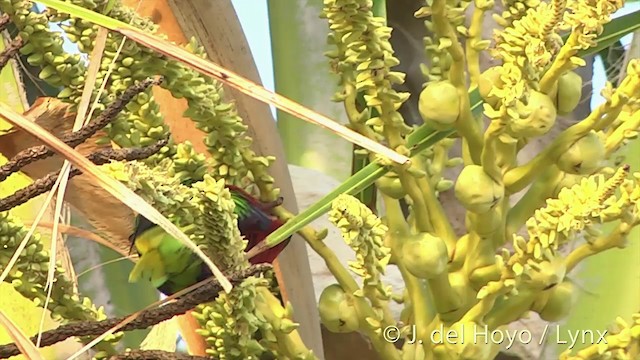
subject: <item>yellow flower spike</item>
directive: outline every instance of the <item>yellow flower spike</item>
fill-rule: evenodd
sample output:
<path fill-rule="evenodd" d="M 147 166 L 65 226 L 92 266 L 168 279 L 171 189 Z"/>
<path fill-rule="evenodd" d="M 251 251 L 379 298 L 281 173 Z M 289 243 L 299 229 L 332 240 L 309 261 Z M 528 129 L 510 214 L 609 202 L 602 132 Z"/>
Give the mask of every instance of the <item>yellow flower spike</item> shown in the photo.
<path fill-rule="evenodd" d="M 577 352 L 575 356 L 571 354 L 573 350 L 569 349 L 562 353 L 560 357 L 561 360 L 584 360 L 607 359 L 611 358 L 618 359 L 635 359 L 640 355 L 637 344 L 640 339 L 640 325 L 637 320 L 640 314 L 636 313 L 631 317 L 636 321 L 630 325 L 623 321 L 617 320 L 618 325 L 618 329 L 610 333 L 604 337 L 604 341 L 600 341 L 596 344 L 591 345 Z"/>
<path fill-rule="evenodd" d="M 602 33 L 604 24 L 608 23 L 612 14 L 623 6 L 624 0 L 568 0 L 566 7 L 571 10 L 565 13 L 563 22 L 565 28 L 571 28 L 571 34 L 564 45 L 561 49 L 550 68 L 547 71 L 540 82 L 540 91 L 548 94 L 561 75 L 568 71 L 584 64 L 584 60 L 574 57 L 580 49 L 586 49 L 596 45 L 595 38 Z"/>
<path fill-rule="evenodd" d="M 332 31 L 329 37 L 329 43 L 337 48 L 330 56 L 337 62 L 336 66 L 341 76 L 341 89 L 335 98 L 342 99 L 341 92 L 348 94 L 345 103 L 350 122 L 361 124 L 364 119 L 360 119 L 359 112 L 355 109 L 356 91 L 364 95 L 364 99 L 369 107 L 374 107 L 381 113 L 380 118 L 382 126 L 369 122 L 365 125 L 379 135 L 383 133 L 385 126 L 393 128 L 402 135 L 406 135 L 410 130 L 404 123 L 397 110 L 408 98 L 408 94 L 396 92 L 391 86 L 404 83 L 405 75 L 399 72 L 392 72 L 391 68 L 398 65 L 399 61 L 394 57 L 389 41 L 391 30 L 385 23 L 385 19 L 373 17 L 371 0 L 351 0 L 347 1 L 331 0 L 325 0 L 323 10 L 323 16 L 329 20 L 329 27 Z M 387 107 L 393 110 L 387 112 L 381 108 Z"/>
<path fill-rule="evenodd" d="M 384 238 L 388 229 L 372 211 L 352 196 L 344 194 L 335 199 L 329 214 L 329 218 L 341 231 L 346 242 L 356 253 L 357 261 L 350 264 L 350 268 L 360 274 L 364 279 L 365 287 L 370 286 L 381 291 L 380 295 L 384 298 L 389 297 L 380 279 L 390 258 L 390 249 L 384 245 Z"/>
<path fill-rule="evenodd" d="M 625 165 L 618 169 L 614 175 L 610 178 L 602 185 L 598 199 L 599 203 L 603 203 L 612 196 L 616 189 L 620 187 L 629 174 L 630 167 L 629 165 Z"/>

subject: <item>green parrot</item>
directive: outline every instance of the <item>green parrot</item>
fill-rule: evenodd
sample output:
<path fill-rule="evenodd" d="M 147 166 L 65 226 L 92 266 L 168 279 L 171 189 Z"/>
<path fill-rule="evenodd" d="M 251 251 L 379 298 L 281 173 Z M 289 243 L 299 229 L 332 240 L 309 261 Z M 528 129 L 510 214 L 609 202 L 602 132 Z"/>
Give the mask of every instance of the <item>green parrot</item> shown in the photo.
<path fill-rule="evenodd" d="M 135 265 L 129 276 L 129 282 L 136 282 L 142 278 L 147 280 L 160 291 L 168 296 L 210 277 L 211 273 L 207 265 L 195 254 L 178 240 L 167 233 L 160 227 L 139 214 L 136 219 L 136 225 L 133 233 L 129 239 L 139 255 L 139 260 Z M 246 249 L 248 251 L 278 228 L 285 223 L 271 214 L 271 210 L 282 203 L 282 199 L 269 203 L 262 203 L 243 190 L 235 186 L 227 185 L 235 205 L 235 212 L 238 217 L 238 227 L 241 233 L 248 242 Z M 253 264 L 271 263 L 288 244 L 291 238 L 248 260 Z M 186 229 L 195 226 L 190 224 Z"/>

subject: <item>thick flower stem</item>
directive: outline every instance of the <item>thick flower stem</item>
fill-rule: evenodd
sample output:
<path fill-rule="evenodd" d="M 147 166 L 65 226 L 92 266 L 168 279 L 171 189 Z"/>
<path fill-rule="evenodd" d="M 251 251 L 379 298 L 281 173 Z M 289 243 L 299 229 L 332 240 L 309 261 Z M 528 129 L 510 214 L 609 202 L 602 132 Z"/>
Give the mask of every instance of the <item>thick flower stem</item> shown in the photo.
<path fill-rule="evenodd" d="M 487 2 L 484 0 L 476 0 L 468 33 L 469 37 L 466 42 L 467 65 L 470 78 L 470 88 L 474 88 L 478 85 L 478 81 L 480 74 L 480 51 L 477 50 L 475 45 L 483 39 L 481 39 L 484 16 L 486 10 L 482 3 Z"/>
<path fill-rule="evenodd" d="M 522 289 L 518 287 L 518 294 L 509 297 L 501 302 L 497 302 L 491 311 L 485 317 L 485 322 L 490 328 L 495 329 L 501 326 L 506 325 L 521 318 L 524 313 L 530 310 L 535 300 L 538 293 L 524 287 Z"/>
<path fill-rule="evenodd" d="M 541 92 L 548 95 L 562 74 L 576 67 L 571 61 L 571 58 L 577 54 L 578 50 L 578 33 L 572 32 L 564 45 L 563 45 L 551 66 L 541 79 L 539 84 Z"/>
<path fill-rule="evenodd" d="M 470 108 L 467 85 L 465 79 L 465 55 L 462 47 L 453 28 L 447 18 L 446 12 L 447 0 L 433 0 L 433 4 L 431 8 L 432 18 L 435 32 L 440 40 L 447 39 L 451 41 L 451 45 L 446 48 L 452 59 L 452 64 L 449 71 L 449 80 L 458 90 L 460 101 L 460 116 L 456 122 L 456 130 L 468 141 L 469 153 L 475 164 L 479 164 L 481 150 L 483 146 L 481 133 L 478 124 L 473 118 Z"/>
<path fill-rule="evenodd" d="M 486 233 L 479 233 L 478 231 L 472 230 L 469 233 L 469 244 L 471 251 L 468 252 L 465 266 L 466 266 L 471 279 L 472 275 L 475 270 L 495 263 L 495 257 L 494 234 L 498 228 L 494 226 L 493 230 Z M 485 222 L 492 223 L 498 225 L 494 220 L 494 215 L 490 214 L 469 214 L 470 226 L 472 229 L 482 223 Z"/>
<path fill-rule="evenodd" d="M 497 298 L 502 295 L 505 291 L 503 285 L 499 283 L 492 283 L 487 286 L 491 289 L 490 293 L 483 298 L 470 309 L 465 314 L 460 321 L 463 322 L 471 322 L 480 323 L 483 319 L 495 305 Z"/>
<path fill-rule="evenodd" d="M 638 220 L 636 222 L 631 224 L 624 222 L 620 223 L 610 234 L 598 238 L 592 243 L 586 243 L 581 245 L 570 253 L 565 260 L 565 265 L 568 273 L 575 268 L 578 263 L 588 257 L 609 249 L 616 247 L 624 247 L 627 236 L 634 226 L 640 224 Z"/>
<path fill-rule="evenodd" d="M 444 315 L 457 311 L 461 305 L 461 300 L 453 290 L 448 277 L 448 272 L 444 272 L 434 278 L 427 280 L 434 300 L 434 304 L 437 312 Z"/>
<path fill-rule="evenodd" d="M 318 359 L 314 356 L 310 358 L 311 352 L 304 344 L 297 330 L 293 330 L 288 333 L 280 329 L 281 322 L 284 318 L 285 310 L 280 303 L 280 300 L 273 295 L 267 287 L 261 286 L 256 287 L 257 297 L 254 299 L 256 307 L 265 318 L 273 327 L 273 332 L 277 339 L 278 351 L 290 358 Z"/>
<path fill-rule="evenodd" d="M 425 348 L 425 352 L 429 353 L 426 344 L 430 343 L 429 335 L 427 330 L 430 323 L 435 316 L 429 307 L 429 296 L 423 281 L 410 274 L 403 263 L 403 258 L 398 258 L 397 264 L 407 288 L 408 293 L 412 304 L 416 328 L 416 340 L 420 340 Z M 409 232 L 409 228 L 402 214 L 403 214 L 398 201 L 383 194 L 383 199 L 387 213 L 387 224 L 392 235 L 391 240 L 392 253 L 401 254 L 402 252 L 403 241 Z"/>
<path fill-rule="evenodd" d="M 325 245 L 323 241 L 318 240 L 315 230 L 308 226 L 300 230 L 299 233 L 313 249 L 318 254 L 323 258 L 328 268 L 341 286 L 345 291 L 351 294 L 359 290 L 359 286 L 331 249 Z M 371 341 L 377 352 L 382 355 L 386 359 L 400 359 L 398 352 L 391 342 L 385 341 L 382 337 L 377 334 L 375 329 L 368 325 L 365 319 L 369 317 L 376 318 L 375 312 L 366 300 L 362 298 L 354 297 L 355 301 L 354 303 L 360 316 L 360 324 L 364 324 L 362 328 L 366 335 Z M 280 207 L 275 209 L 279 216 L 286 217 L 293 216 Z M 383 323 L 381 327 L 396 325 L 393 323 Z"/>
<path fill-rule="evenodd" d="M 485 133 L 484 140 L 485 145 L 482 150 L 481 157 L 481 162 L 484 172 L 492 178 L 497 184 L 502 184 L 502 176 L 501 171 L 496 161 L 499 155 L 496 149 L 497 144 L 499 141 L 498 137 L 504 126 L 494 119 L 491 123 Z"/>
<path fill-rule="evenodd" d="M 511 235 L 516 233 L 520 229 L 535 210 L 544 204 L 545 199 L 551 197 L 555 185 L 562 179 L 563 173 L 555 166 L 550 166 L 544 170 L 538 179 L 536 179 L 525 195 L 508 211 L 506 230 L 506 235 L 510 237 Z"/>
<path fill-rule="evenodd" d="M 447 246 L 450 260 L 456 245 L 457 238 L 450 221 L 447 216 L 441 203 L 436 196 L 434 190 L 425 177 L 415 179 L 423 195 L 435 234 L 441 238 Z"/>

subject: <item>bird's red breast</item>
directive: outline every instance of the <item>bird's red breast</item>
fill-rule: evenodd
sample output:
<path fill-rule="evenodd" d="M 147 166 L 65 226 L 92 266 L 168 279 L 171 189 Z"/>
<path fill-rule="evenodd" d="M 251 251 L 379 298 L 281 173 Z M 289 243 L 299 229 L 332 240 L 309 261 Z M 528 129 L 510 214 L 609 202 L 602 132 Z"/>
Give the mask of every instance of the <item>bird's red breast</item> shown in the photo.
<path fill-rule="evenodd" d="M 248 251 L 285 223 L 278 218 L 274 218 L 271 225 L 267 231 L 249 231 L 244 234 L 248 242 L 245 252 Z M 291 238 L 289 238 L 276 246 L 265 251 L 253 257 L 249 260 L 251 264 L 272 263 L 288 244 Z"/>

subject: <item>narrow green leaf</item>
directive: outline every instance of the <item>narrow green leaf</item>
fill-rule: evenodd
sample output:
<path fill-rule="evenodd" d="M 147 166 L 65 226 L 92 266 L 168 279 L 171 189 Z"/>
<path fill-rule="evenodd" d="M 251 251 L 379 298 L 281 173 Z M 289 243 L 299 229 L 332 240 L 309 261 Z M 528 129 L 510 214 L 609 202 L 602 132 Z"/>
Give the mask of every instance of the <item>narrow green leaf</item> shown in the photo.
<path fill-rule="evenodd" d="M 61 12 L 93 23 L 111 30 L 122 29 L 136 30 L 136 28 L 128 24 L 79 6 L 58 0 L 38 0 L 37 2 Z"/>
<path fill-rule="evenodd" d="M 361 191 L 356 194 L 351 194 L 354 196 L 361 202 L 371 209 L 375 213 L 377 213 L 377 190 L 375 184 L 371 184 L 370 186 L 366 187 Z M 352 157 L 352 164 L 351 175 L 355 174 L 366 166 L 370 164 L 369 156 L 358 154 L 355 152 L 364 149 L 354 144 L 352 147 L 353 148 Z M 363 111 L 364 109 L 368 109 L 370 116 L 369 118 L 379 116 L 379 112 L 374 107 L 367 107 L 366 102 L 364 98 L 364 94 L 361 92 L 357 94 L 356 105 L 358 111 Z"/>
<path fill-rule="evenodd" d="M 361 191 L 380 177 L 385 174 L 388 170 L 377 162 L 373 162 L 362 169 L 350 177 L 344 182 L 320 200 L 287 222 L 266 238 L 265 242 L 268 247 L 272 247 L 280 243 L 293 234 L 316 219 L 329 210 L 332 201 L 342 193 L 354 194 Z"/>
<path fill-rule="evenodd" d="M 114 7 L 116 3 L 116 0 L 109 0 L 105 6 L 103 13 L 106 15 L 108 15 Z"/>

